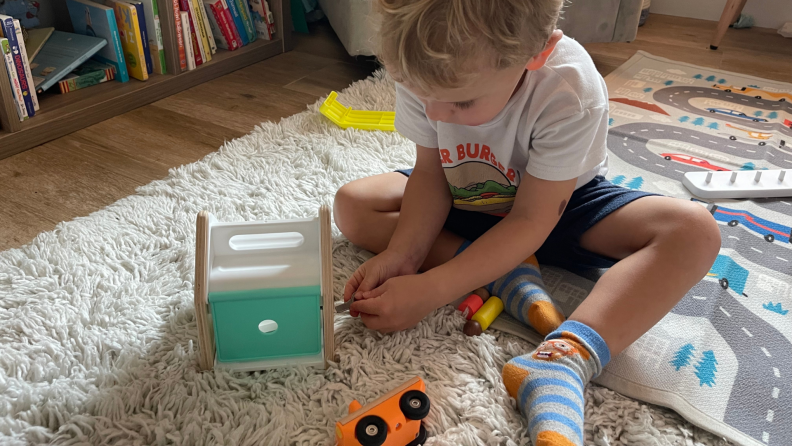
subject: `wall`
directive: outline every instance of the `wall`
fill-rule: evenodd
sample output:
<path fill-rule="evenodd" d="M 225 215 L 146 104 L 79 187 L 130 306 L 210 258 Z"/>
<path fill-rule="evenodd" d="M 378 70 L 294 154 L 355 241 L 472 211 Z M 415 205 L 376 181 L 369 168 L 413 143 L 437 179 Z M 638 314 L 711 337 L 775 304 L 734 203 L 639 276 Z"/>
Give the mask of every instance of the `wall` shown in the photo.
<path fill-rule="evenodd" d="M 652 0 L 650 12 L 654 13 L 718 21 L 725 5 L 727 0 Z M 792 0 L 748 0 L 743 12 L 753 16 L 758 27 L 764 27 L 778 29 L 786 22 L 792 22 Z"/>

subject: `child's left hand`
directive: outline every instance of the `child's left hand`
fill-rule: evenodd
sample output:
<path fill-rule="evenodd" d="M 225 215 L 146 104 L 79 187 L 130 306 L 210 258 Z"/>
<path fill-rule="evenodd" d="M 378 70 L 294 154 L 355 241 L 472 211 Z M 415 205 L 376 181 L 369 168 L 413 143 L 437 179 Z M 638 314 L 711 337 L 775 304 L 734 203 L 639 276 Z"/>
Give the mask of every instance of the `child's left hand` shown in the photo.
<path fill-rule="evenodd" d="M 443 304 L 436 286 L 432 285 L 425 275 L 406 275 L 391 278 L 377 288 L 367 292 L 361 293 L 355 298 L 362 299 L 353 303 L 350 310 L 355 313 L 360 313 L 360 317 L 367 328 L 386 333 L 412 328 L 432 311 Z"/>

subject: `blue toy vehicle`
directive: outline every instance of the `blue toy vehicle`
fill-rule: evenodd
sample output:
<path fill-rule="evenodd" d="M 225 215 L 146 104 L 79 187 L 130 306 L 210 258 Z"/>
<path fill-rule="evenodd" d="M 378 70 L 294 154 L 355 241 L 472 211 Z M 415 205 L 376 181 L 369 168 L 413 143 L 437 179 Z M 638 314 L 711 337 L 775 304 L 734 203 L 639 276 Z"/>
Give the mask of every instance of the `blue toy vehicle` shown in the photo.
<path fill-rule="evenodd" d="M 726 222 L 731 228 L 741 224 L 747 228 L 762 235 L 767 242 L 772 242 L 776 240 L 786 243 L 790 243 L 790 238 L 792 235 L 792 228 L 760 218 L 746 211 L 731 209 L 712 204 L 708 208 L 717 221 Z"/>
<path fill-rule="evenodd" d="M 728 289 L 730 286 L 737 294 L 744 295 L 743 293 L 749 272 L 729 257 L 724 255 L 719 255 L 707 275 L 709 277 L 714 277 L 718 278 L 719 283 L 723 289 Z"/>
<path fill-rule="evenodd" d="M 736 117 L 751 120 L 755 122 L 768 122 L 767 119 L 757 117 L 753 117 L 749 116 L 744 113 L 735 110 L 720 108 L 707 108 L 706 110 L 712 113 L 717 113 Z"/>

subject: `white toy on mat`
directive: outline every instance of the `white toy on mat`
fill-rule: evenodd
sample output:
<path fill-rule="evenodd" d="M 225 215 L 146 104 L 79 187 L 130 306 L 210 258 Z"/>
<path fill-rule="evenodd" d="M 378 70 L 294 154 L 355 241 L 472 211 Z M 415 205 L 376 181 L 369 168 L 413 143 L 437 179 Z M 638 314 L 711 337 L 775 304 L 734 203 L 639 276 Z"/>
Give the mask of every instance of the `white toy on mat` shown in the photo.
<path fill-rule="evenodd" d="M 214 367 L 242 371 L 253 371 L 285 366 L 302 365 L 324 367 L 334 358 L 333 324 L 334 320 L 330 212 L 328 206 L 321 206 L 318 218 L 272 222 L 247 222 L 225 223 L 218 221 L 205 210 L 198 214 L 196 227 L 195 300 L 196 316 L 199 334 L 199 366 L 205 371 Z"/>
<path fill-rule="evenodd" d="M 758 170 L 750 171 L 686 172 L 682 183 L 690 192 L 699 197 L 706 198 L 763 198 L 786 197 L 792 196 L 792 170 Z"/>

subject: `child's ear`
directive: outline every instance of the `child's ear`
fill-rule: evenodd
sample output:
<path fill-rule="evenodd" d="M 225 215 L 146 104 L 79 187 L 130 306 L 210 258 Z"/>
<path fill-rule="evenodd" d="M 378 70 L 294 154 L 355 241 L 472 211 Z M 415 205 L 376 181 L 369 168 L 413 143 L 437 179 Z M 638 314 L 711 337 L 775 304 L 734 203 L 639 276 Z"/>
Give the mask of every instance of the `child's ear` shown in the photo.
<path fill-rule="evenodd" d="M 537 70 L 543 67 L 557 44 L 563 36 L 563 32 L 557 28 L 551 35 L 543 51 L 537 55 L 531 58 L 526 66 L 526 70 Z"/>

